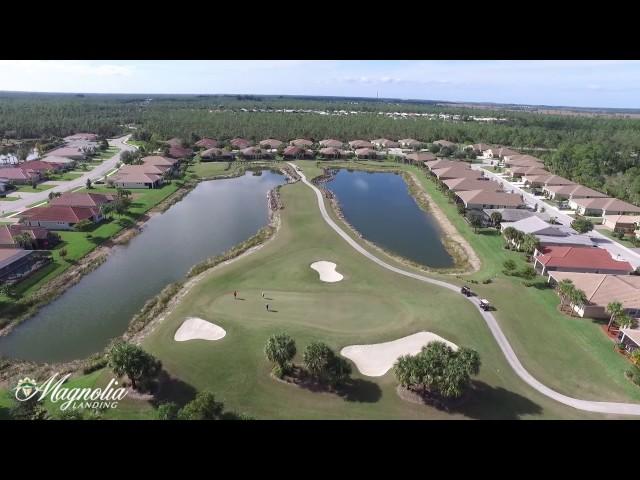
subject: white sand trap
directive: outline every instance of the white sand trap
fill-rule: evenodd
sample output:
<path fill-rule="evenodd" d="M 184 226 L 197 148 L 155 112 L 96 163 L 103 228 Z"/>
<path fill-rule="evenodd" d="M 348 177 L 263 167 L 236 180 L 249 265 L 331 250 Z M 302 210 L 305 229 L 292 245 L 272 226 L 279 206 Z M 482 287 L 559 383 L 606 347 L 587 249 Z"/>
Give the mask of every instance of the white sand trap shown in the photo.
<path fill-rule="evenodd" d="M 226 335 L 226 331 L 222 328 L 212 323 L 197 317 L 188 317 L 182 324 L 176 332 L 174 336 L 174 341 L 184 341 L 197 339 L 208 340 L 212 341 L 221 339 Z"/>
<path fill-rule="evenodd" d="M 440 341 L 446 344 L 456 351 L 458 346 L 431 332 L 422 331 L 393 341 L 370 345 L 358 345 L 348 346 L 342 349 L 340 353 L 345 357 L 353 361 L 356 365 L 359 371 L 364 375 L 374 377 L 382 376 L 389 371 L 400 356 L 417 354 L 421 351 L 422 347 L 433 341 Z"/>
<path fill-rule="evenodd" d="M 318 261 L 311 264 L 310 267 L 318 272 L 320 276 L 320 280 L 324 282 L 329 282 L 331 283 L 340 281 L 344 278 L 342 274 L 339 273 L 335 270 L 337 265 L 335 263 L 326 261 Z"/>

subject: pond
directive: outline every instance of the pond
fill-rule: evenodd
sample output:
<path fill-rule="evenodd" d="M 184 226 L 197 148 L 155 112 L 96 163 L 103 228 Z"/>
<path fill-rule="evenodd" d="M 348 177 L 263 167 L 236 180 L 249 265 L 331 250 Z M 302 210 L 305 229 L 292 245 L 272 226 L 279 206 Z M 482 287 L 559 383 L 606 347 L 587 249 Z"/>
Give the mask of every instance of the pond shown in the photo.
<path fill-rule="evenodd" d="M 211 256 L 219 254 L 250 237 L 268 223 L 267 192 L 285 181 L 281 175 L 266 171 L 257 176 L 250 172 L 241 177 L 202 182 L 190 193 L 164 213 L 150 219 L 145 225 L 142 232 L 127 245 L 115 247 L 104 264 L 89 274 L 55 301 L 41 309 L 38 314 L 19 325 L 8 335 L 0 338 L 0 356 L 44 362 L 66 361 L 83 358 L 104 348 L 112 338 L 120 335 L 125 331 L 132 316 L 138 312 L 146 301 L 158 293 L 168 284 L 183 278 L 190 267 Z"/>
<path fill-rule="evenodd" d="M 401 175 L 395 173 L 352 171 L 340 168 L 332 180 L 325 185 L 335 194 L 345 219 L 368 240 L 384 249 L 422 265 L 434 268 L 454 267 L 454 260 L 442 244 L 442 233 L 436 221 L 431 214 L 424 211 L 419 207 L 409 192 L 407 185 Z"/>

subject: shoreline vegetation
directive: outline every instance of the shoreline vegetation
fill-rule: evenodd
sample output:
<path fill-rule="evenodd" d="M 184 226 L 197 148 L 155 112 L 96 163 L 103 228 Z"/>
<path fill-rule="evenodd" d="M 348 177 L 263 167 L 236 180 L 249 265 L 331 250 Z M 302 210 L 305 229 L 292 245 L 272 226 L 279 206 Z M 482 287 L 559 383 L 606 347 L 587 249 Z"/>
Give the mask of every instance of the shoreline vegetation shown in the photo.
<path fill-rule="evenodd" d="M 208 272 L 217 267 L 229 264 L 260 249 L 275 236 L 280 227 L 280 219 L 279 210 L 284 208 L 279 193 L 282 184 L 267 192 L 267 201 L 269 222 L 252 236 L 221 254 L 211 257 L 191 267 L 184 278 L 166 286 L 155 296 L 148 300 L 137 314 L 131 319 L 126 331 L 113 341 L 124 340 L 139 344 L 156 327 Z M 106 348 L 102 352 L 98 352 L 86 358 L 60 363 L 41 363 L 0 357 L 0 385 L 16 377 L 27 374 L 32 375 L 52 374 L 53 372 L 76 373 L 82 370 L 86 374 L 103 367 Z M 182 187 L 150 210 L 157 215 L 164 212 L 187 195 L 199 182 L 239 177 L 250 171 L 271 170 L 283 174 L 288 183 L 296 183 L 300 177 L 289 165 L 285 164 L 278 167 L 272 166 L 243 166 L 233 169 L 230 173 L 201 178 L 194 182 L 190 182 L 187 188 Z M 88 271 L 74 277 L 75 281 L 46 302 L 39 305 L 38 309 L 55 300 L 67 289 L 79 282 Z M 151 218 L 152 214 L 139 226 L 129 228 L 130 232 L 122 232 L 116 238 L 123 236 L 127 233 L 131 234 L 124 244 L 140 233 L 140 226 Z M 36 310 L 28 316 L 11 324 L 0 331 L 0 335 L 7 335 L 16 325 L 36 314 Z M 94 266 L 93 270 L 106 261 L 109 252 L 100 254 L 100 263 Z M 98 250 L 89 253 L 86 258 Z M 109 251 L 113 246 L 106 247 Z"/>
<path fill-rule="evenodd" d="M 424 190 L 412 172 L 408 172 L 396 166 L 362 164 L 358 162 L 351 163 L 337 162 L 333 162 L 317 166 L 323 169 L 323 174 L 311 180 L 314 184 L 318 186 L 329 201 L 334 213 L 347 227 L 354 234 L 369 247 L 383 253 L 400 263 L 417 269 L 427 273 L 435 273 L 457 275 L 471 274 L 480 270 L 481 264 L 480 260 L 470 244 L 463 238 L 438 205 L 431 201 L 429 194 Z M 395 173 L 401 175 L 407 186 L 409 193 L 420 209 L 431 214 L 438 224 L 443 245 L 454 261 L 454 267 L 446 268 L 434 268 L 413 261 L 388 250 L 368 240 L 352 225 L 347 221 L 342 212 L 339 202 L 333 193 L 322 185 L 333 179 L 334 174 L 329 170 L 342 168 L 354 170 L 387 173 Z"/>

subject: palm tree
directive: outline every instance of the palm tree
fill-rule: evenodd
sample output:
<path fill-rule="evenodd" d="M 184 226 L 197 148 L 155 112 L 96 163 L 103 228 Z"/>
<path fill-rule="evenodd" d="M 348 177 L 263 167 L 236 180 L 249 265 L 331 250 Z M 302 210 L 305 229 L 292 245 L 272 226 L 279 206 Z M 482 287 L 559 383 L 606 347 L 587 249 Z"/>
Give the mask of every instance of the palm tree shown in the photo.
<path fill-rule="evenodd" d="M 575 288 L 572 281 L 568 279 L 564 279 L 559 282 L 556 287 L 556 290 L 561 300 L 561 307 L 564 307 L 565 303 L 571 293 L 571 291 Z"/>
<path fill-rule="evenodd" d="M 622 303 L 618 301 L 612 301 L 607 305 L 606 310 L 610 315 L 610 319 L 607 327 L 607 331 L 609 331 L 616 318 L 622 315 L 624 312 Z"/>
<path fill-rule="evenodd" d="M 573 316 L 575 310 L 573 309 L 577 306 L 581 306 L 585 305 L 587 301 L 587 297 L 584 291 L 574 287 L 572 287 L 572 290 L 569 296 L 570 303 L 571 307 L 571 315 Z"/>
<path fill-rule="evenodd" d="M 474 233 L 477 233 L 478 229 L 482 226 L 482 222 L 481 218 L 477 215 L 473 215 L 470 220 L 470 223 L 474 230 Z"/>
<path fill-rule="evenodd" d="M 523 238 L 522 244 L 522 248 L 527 254 L 532 255 L 535 251 L 535 250 L 539 248 L 539 240 L 535 235 L 531 234 L 526 234 Z"/>
<path fill-rule="evenodd" d="M 491 213 L 490 217 L 493 225 L 496 229 L 499 228 L 502 221 L 502 214 L 499 212 L 495 211 Z"/>
<path fill-rule="evenodd" d="M 622 314 L 616 317 L 616 321 L 619 326 L 619 328 L 632 328 L 636 325 L 636 320 L 634 318 L 627 314 L 623 312 Z"/>
<path fill-rule="evenodd" d="M 503 230 L 503 235 L 507 241 L 509 243 L 510 243 L 514 240 L 516 233 L 516 229 L 514 228 L 509 226 Z"/>

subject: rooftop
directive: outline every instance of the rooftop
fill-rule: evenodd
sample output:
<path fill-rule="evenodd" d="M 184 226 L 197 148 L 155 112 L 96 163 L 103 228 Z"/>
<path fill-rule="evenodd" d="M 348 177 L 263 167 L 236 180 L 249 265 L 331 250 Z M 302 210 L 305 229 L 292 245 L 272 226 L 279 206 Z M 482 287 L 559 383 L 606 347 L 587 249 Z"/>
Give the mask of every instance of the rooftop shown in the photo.
<path fill-rule="evenodd" d="M 536 260 L 548 267 L 571 268 L 591 268 L 597 270 L 617 270 L 628 273 L 632 272 L 633 268 L 629 263 L 615 260 L 611 257 L 607 250 L 596 247 L 578 246 L 548 246 L 543 248 Z"/>
<path fill-rule="evenodd" d="M 590 304 L 599 305 L 605 307 L 609 303 L 613 301 L 618 301 L 622 303 L 624 308 L 631 309 L 640 309 L 640 276 L 630 275 L 619 275 L 588 273 L 564 272 L 550 272 L 550 276 L 559 282 L 562 280 L 571 280 L 575 287 L 585 292 L 587 299 Z"/>

